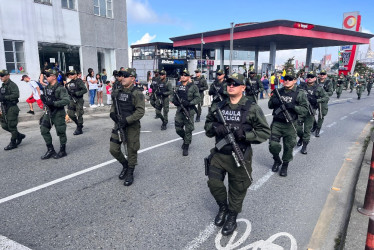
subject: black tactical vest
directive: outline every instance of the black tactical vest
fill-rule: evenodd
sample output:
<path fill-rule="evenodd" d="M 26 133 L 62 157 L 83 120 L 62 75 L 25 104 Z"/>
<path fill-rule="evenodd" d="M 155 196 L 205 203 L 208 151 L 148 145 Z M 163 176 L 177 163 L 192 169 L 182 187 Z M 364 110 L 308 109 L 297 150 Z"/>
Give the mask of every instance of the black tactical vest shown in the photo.
<path fill-rule="evenodd" d="M 221 82 L 223 83 L 218 83 L 218 81 L 213 83 L 215 90 L 214 94 L 213 95 L 213 103 L 214 103 L 218 102 L 223 101 L 218 98 L 217 92 L 218 90 L 218 92 L 224 100 L 225 97 L 224 92 L 224 86 L 223 88 L 225 81 Z"/>
<path fill-rule="evenodd" d="M 240 129 L 243 125 L 247 123 L 246 118 L 248 113 L 251 106 L 251 101 L 247 100 L 245 104 L 246 105 L 240 105 L 235 109 L 231 109 L 228 103 L 225 104 L 226 100 L 218 104 L 218 108 L 220 108 L 222 112 L 224 118 L 226 122 L 232 130 L 236 130 Z M 226 145 L 218 152 L 225 154 L 231 154 L 232 150 L 232 149 L 231 145 Z M 242 150 L 244 151 L 248 145 L 247 143 L 239 142 L 237 142 Z M 221 137 L 216 136 L 216 143 L 218 143 L 223 138 Z M 216 118 L 219 122 L 218 114 L 216 112 Z M 223 107 L 221 106 L 224 105 Z"/>
<path fill-rule="evenodd" d="M 279 93 L 284 103 L 292 103 L 295 107 L 296 105 L 296 101 L 298 93 L 299 90 L 294 91 L 290 91 L 286 92 L 284 88 L 280 88 L 279 91 Z M 275 121 L 283 122 L 286 123 L 287 121 L 283 113 L 284 112 L 281 112 L 277 114 L 275 112 L 277 108 L 279 108 L 279 106 L 277 107 L 274 107 L 272 114 L 273 116 Z M 295 110 L 293 109 L 287 109 L 293 121 L 297 119 L 297 114 Z"/>
<path fill-rule="evenodd" d="M 338 78 L 337 83 L 337 84 L 341 85 L 344 84 L 344 78 Z"/>
<path fill-rule="evenodd" d="M 326 79 L 326 81 L 320 84 L 323 84 L 323 87 L 326 92 L 330 91 L 329 90 L 329 88 L 330 80 L 328 79 Z"/>
<path fill-rule="evenodd" d="M 165 78 L 165 81 L 160 81 L 159 84 L 159 89 L 161 93 L 167 92 L 168 91 L 167 86 L 167 81 Z"/>
<path fill-rule="evenodd" d="M 255 79 L 248 78 L 248 81 L 246 85 L 246 93 L 247 97 L 249 95 L 257 95 L 258 93 L 259 87 L 259 83 L 258 85 L 257 79 L 253 78 Z"/>
<path fill-rule="evenodd" d="M 123 119 L 133 114 L 135 110 L 135 106 L 133 103 L 133 98 L 134 98 L 133 94 L 136 89 L 135 86 L 130 93 L 126 93 L 122 91 L 119 91 L 119 92 L 116 99 L 118 103 L 119 112 L 121 115 Z"/>
<path fill-rule="evenodd" d="M 199 78 L 196 77 L 192 80 L 194 80 L 194 84 L 200 89 L 201 85 L 200 87 L 201 81 L 201 77 Z"/>
<path fill-rule="evenodd" d="M 182 99 L 180 100 L 185 100 L 189 101 L 188 98 L 188 91 L 190 87 L 190 84 L 189 83 L 184 86 L 183 84 L 181 84 L 179 85 L 177 93 L 178 93 L 178 96 Z"/>
<path fill-rule="evenodd" d="M 316 109 L 318 108 L 317 103 L 317 98 L 316 94 L 318 86 L 318 84 L 314 83 L 314 85 L 310 87 L 306 84 L 303 87 L 307 94 L 308 100 L 314 109 Z"/>

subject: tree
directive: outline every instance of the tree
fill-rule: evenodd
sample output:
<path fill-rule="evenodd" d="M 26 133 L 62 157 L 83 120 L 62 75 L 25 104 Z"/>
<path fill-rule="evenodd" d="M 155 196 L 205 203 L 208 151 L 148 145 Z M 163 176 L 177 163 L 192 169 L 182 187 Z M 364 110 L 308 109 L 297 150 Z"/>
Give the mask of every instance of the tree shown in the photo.
<path fill-rule="evenodd" d="M 293 57 L 291 58 L 290 58 L 285 62 L 284 67 L 285 70 L 289 69 L 294 70 L 294 65 L 293 60 L 294 62 L 294 57 Z"/>
<path fill-rule="evenodd" d="M 372 72 L 372 68 L 371 70 L 370 68 L 366 66 L 367 65 L 358 61 L 356 63 L 354 72 L 356 72 L 360 74 L 361 75 L 365 74 L 367 72 Z"/>

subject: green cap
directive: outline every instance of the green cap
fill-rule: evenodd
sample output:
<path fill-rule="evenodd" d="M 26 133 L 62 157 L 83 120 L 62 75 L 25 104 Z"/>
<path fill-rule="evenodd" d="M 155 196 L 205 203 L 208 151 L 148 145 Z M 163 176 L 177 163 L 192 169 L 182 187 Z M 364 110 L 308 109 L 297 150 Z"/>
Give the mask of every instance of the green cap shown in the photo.
<path fill-rule="evenodd" d="M 196 73 L 200 73 L 201 71 L 201 69 L 195 69 L 194 73 L 195 72 Z"/>
<path fill-rule="evenodd" d="M 294 71 L 292 70 L 287 70 L 285 76 L 288 76 L 294 78 L 296 77 Z"/>
<path fill-rule="evenodd" d="M 221 69 L 217 71 L 216 72 L 217 75 L 221 75 L 225 74 L 223 70 Z"/>
<path fill-rule="evenodd" d="M 310 71 L 306 74 L 309 75 L 311 75 L 315 77 L 316 75 L 314 71 Z"/>
<path fill-rule="evenodd" d="M 233 81 L 241 85 L 245 85 L 244 76 L 241 74 L 235 73 L 233 74 L 228 76 L 228 78 L 227 82 L 229 82 Z"/>
<path fill-rule="evenodd" d="M 159 73 L 159 71 L 160 70 L 156 69 L 152 72 L 157 73 Z"/>
<path fill-rule="evenodd" d="M 166 75 L 166 71 L 165 70 L 161 70 L 160 73 L 162 75 Z"/>
<path fill-rule="evenodd" d="M 10 75 L 9 74 L 9 72 L 5 69 L 4 69 L 0 71 L 0 76 Z"/>
<path fill-rule="evenodd" d="M 70 70 L 66 73 L 67 77 L 69 75 L 73 75 L 77 74 L 76 70 Z"/>
<path fill-rule="evenodd" d="M 128 75 L 132 76 L 136 78 L 137 77 L 136 70 L 135 68 L 127 68 L 126 71 L 130 74 Z"/>
<path fill-rule="evenodd" d="M 184 71 L 183 69 L 182 76 L 183 74 L 189 76 L 190 76 L 190 74 L 188 70 L 186 68 Z"/>
<path fill-rule="evenodd" d="M 321 70 L 319 74 L 321 75 L 322 74 L 327 74 L 326 70 L 322 69 L 324 70 Z"/>
<path fill-rule="evenodd" d="M 55 75 L 57 77 L 58 76 L 58 72 L 57 71 L 52 69 L 49 69 L 45 71 L 45 74 L 47 77 L 51 75 Z"/>

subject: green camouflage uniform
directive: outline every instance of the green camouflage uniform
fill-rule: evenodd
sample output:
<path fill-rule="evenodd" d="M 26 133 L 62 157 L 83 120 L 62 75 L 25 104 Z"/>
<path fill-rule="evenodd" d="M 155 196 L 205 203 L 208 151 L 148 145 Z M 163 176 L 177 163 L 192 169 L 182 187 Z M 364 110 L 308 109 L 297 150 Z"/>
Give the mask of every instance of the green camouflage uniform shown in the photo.
<path fill-rule="evenodd" d="M 124 155 L 121 150 L 121 145 L 122 143 L 119 136 L 117 123 L 114 124 L 110 140 L 110 154 L 122 164 L 128 163 L 129 168 L 134 168 L 137 164 L 137 153 L 140 147 L 140 127 L 141 129 L 140 119 L 145 115 L 145 102 L 143 93 L 138 88 L 133 85 L 129 88 L 125 88 L 121 85 L 118 84 L 116 89 L 112 93 L 113 104 L 110 111 L 112 118 L 112 114 L 117 114 L 117 110 L 116 106 L 118 105 L 122 119 L 126 121 L 127 124 L 124 129 L 127 142 L 126 146 L 128 154 L 128 160 L 126 160 Z"/>
<path fill-rule="evenodd" d="M 293 149 L 296 144 L 296 138 L 297 134 L 291 123 L 287 122 L 284 116 L 283 112 L 278 113 L 277 109 L 279 109 L 281 105 L 277 97 L 274 93 L 269 100 L 268 105 L 269 109 L 273 109 L 273 121 L 271 125 L 271 136 L 269 142 L 269 150 L 273 157 L 274 161 L 281 162 L 279 155 L 281 151 L 282 147 L 280 142 L 283 137 L 283 152 L 282 159 L 283 163 L 287 163 L 293 160 Z M 304 91 L 298 89 L 296 84 L 292 89 L 288 90 L 283 87 L 279 89 L 279 93 L 286 107 L 288 112 L 293 120 L 293 123 L 296 128 L 297 122 L 298 116 L 306 116 L 308 109 L 308 100 L 306 95 Z"/>
<path fill-rule="evenodd" d="M 83 96 L 86 92 L 87 94 L 87 89 L 82 79 L 78 78 L 76 80 L 72 80 L 68 83 L 65 86 L 68 91 L 68 93 L 70 97 L 70 103 L 69 103 L 67 112 L 70 119 L 74 121 L 78 126 L 82 126 L 83 128 L 83 120 L 84 108 L 83 110 L 84 102 Z"/>
<path fill-rule="evenodd" d="M 237 142 L 242 150 L 245 159 L 247 171 L 251 176 L 252 170 L 252 151 L 251 144 L 258 144 L 266 141 L 270 136 L 270 129 L 262 110 L 257 104 L 253 103 L 244 96 L 243 96 L 237 104 L 231 104 L 230 99 L 227 99 L 219 103 L 214 103 L 206 118 L 206 122 L 204 128 L 208 137 L 216 137 L 216 143 L 221 139 L 216 135 L 215 123 L 221 123 L 217 116 L 217 109 L 219 108 L 226 112 L 224 116 L 227 123 L 238 121 L 235 126 L 239 123 L 243 128 L 245 139 L 240 141 L 237 138 Z M 248 187 L 252 184 L 243 166 L 238 168 L 232 154 L 232 149 L 230 145 L 226 145 L 220 151 L 216 148 L 211 149 L 211 157 L 208 175 L 209 179 L 207 183 L 211 193 L 218 204 L 228 202 L 228 209 L 239 214 L 242 210 L 242 206 Z M 224 182 L 225 174 L 228 173 L 228 193 Z"/>
<path fill-rule="evenodd" d="M 246 78 L 246 97 L 252 102 L 256 102 L 257 104 L 259 93 L 264 90 L 264 88 L 262 83 L 255 74 L 254 77 L 252 77 Z"/>
<path fill-rule="evenodd" d="M 199 91 L 200 99 L 199 103 L 197 105 L 197 118 L 199 118 L 201 116 L 202 108 L 204 100 L 204 91 L 208 89 L 208 85 L 206 79 L 202 76 L 198 77 L 194 77 L 193 80 L 194 83 L 197 87 Z"/>
<path fill-rule="evenodd" d="M 324 119 L 328 112 L 328 100 L 325 102 L 321 102 L 321 110 L 318 109 L 321 114 L 322 115 L 318 115 L 318 120 L 316 128 L 319 129 L 321 129 Z M 333 88 L 330 79 L 325 78 L 327 79 L 323 82 L 320 81 L 319 84 L 322 86 L 326 93 L 328 97 L 332 96 L 333 94 Z"/>
<path fill-rule="evenodd" d="M 359 100 L 361 97 L 362 93 L 366 87 L 366 81 L 364 77 L 363 76 L 359 76 L 356 89 L 357 95 Z"/>
<path fill-rule="evenodd" d="M 372 74 L 370 77 L 369 75 L 367 82 L 367 86 L 368 96 L 370 95 L 371 89 L 373 85 L 374 80 L 374 76 Z"/>
<path fill-rule="evenodd" d="M 154 96 L 159 99 L 161 105 L 155 105 L 156 107 L 156 117 L 161 119 L 163 123 L 167 124 L 168 122 L 169 102 L 169 97 L 172 93 L 172 87 L 170 82 L 168 82 L 166 78 L 163 80 L 159 79 L 158 85 L 154 93 Z M 161 110 L 163 110 L 163 115 L 161 114 Z"/>
<path fill-rule="evenodd" d="M 19 111 L 20 111 L 17 105 L 19 96 L 19 91 L 18 87 L 14 82 L 9 79 L 5 82 L 2 83 L 0 90 L 0 94 L 3 96 L 4 100 L 0 105 L 2 106 L 2 111 L 5 111 L 6 115 L 3 112 L 0 120 L 2 128 L 7 131 L 11 133 L 11 139 L 14 143 L 18 137 L 19 133 L 17 129 Z"/>
<path fill-rule="evenodd" d="M 338 78 L 337 81 L 336 94 L 337 92 L 337 98 L 340 98 L 343 88 L 343 87 L 345 84 L 346 80 L 344 76 L 344 75 L 341 74 Z"/>
<path fill-rule="evenodd" d="M 217 79 L 210 85 L 209 91 L 209 95 L 213 96 L 212 105 L 221 101 L 218 96 L 217 91 L 223 99 L 227 98 L 227 85 L 225 80 L 222 81 L 222 83 L 219 83 Z"/>

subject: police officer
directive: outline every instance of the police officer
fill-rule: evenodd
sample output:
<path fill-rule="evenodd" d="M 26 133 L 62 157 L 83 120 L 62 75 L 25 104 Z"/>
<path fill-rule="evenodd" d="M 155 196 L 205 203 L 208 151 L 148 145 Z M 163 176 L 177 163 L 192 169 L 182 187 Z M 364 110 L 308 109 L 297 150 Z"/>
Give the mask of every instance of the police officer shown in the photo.
<path fill-rule="evenodd" d="M 366 81 L 364 76 L 362 75 L 358 75 L 357 78 L 357 85 L 356 87 L 357 97 L 358 95 L 357 99 L 360 100 L 362 93 L 366 87 Z"/>
<path fill-rule="evenodd" d="M 293 71 L 288 70 L 284 78 L 283 88 L 279 89 L 280 100 L 276 93 L 277 89 L 273 90 L 272 96 L 269 98 L 268 107 L 274 111 L 272 113 L 273 117 L 273 121 L 271 125 L 271 135 L 269 143 L 269 152 L 273 155 L 274 163 L 272 169 L 273 172 L 277 172 L 280 166 L 282 165 L 280 172 L 280 176 L 286 177 L 289 163 L 293 158 L 293 148 L 296 144 L 297 131 L 296 130 L 298 116 L 305 116 L 308 111 L 308 100 L 305 92 L 297 88 L 296 79 Z M 280 159 L 279 154 L 282 148 L 280 142 L 282 138 L 283 144 L 283 151 L 282 160 Z M 286 110 L 287 111 L 291 119 L 287 118 Z"/>
<path fill-rule="evenodd" d="M 161 130 L 166 130 L 167 128 L 168 119 L 169 105 L 169 97 L 172 93 L 172 88 L 171 83 L 167 81 L 166 75 L 166 71 L 161 69 L 160 74 L 160 78 L 157 85 L 156 90 L 155 89 L 153 93 L 157 96 L 155 97 L 160 100 L 160 105 L 156 105 L 156 117 L 161 119 L 162 123 L 161 128 Z M 163 115 L 161 114 L 161 110 L 163 110 Z"/>
<path fill-rule="evenodd" d="M 368 96 L 370 95 L 371 89 L 373 85 L 374 81 L 374 75 L 372 74 L 368 76 L 367 84 L 367 88 Z"/>
<path fill-rule="evenodd" d="M 298 87 L 306 92 L 309 104 L 308 105 L 308 113 L 304 117 L 299 115 L 298 128 L 298 135 L 300 139 L 297 144 L 298 146 L 302 145 L 301 154 L 307 154 L 307 146 L 310 140 L 311 129 L 315 120 L 315 115 L 319 105 L 319 103 L 327 103 L 329 98 L 328 97 L 322 86 L 316 83 L 316 76 L 314 72 L 310 71 L 307 75 L 307 82 L 304 84 L 300 84 Z M 304 126 L 301 125 L 304 123 Z"/>
<path fill-rule="evenodd" d="M 193 78 L 194 84 L 198 87 L 200 96 L 200 100 L 197 107 L 197 111 L 196 122 L 200 122 L 201 113 L 204 100 L 204 91 L 208 89 L 208 85 L 206 79 L 201 74 L 201 70 L 199 69 L 197 69 L 193 72 L 195 72 L 195 77 Z"/>
<path fill-rule="evenodd" d="M 220 109 L 227 124 L 231 127 L 237 143 L 244 156 L 245 166 L 238 167 L 233 156 L 233 149 L 230 144 L 226 144 L 218 150 L 217 147 L 213 148 L 209 157 L 210 161 L 207 173 L 209 178 L 207 182 L 210 191 L 219 207 L 219 210 L 214 222 L 216 226 L 223 226 L 222 231 L 222 235 L 231 235 L 237 226 L 236 221 L 237 216 L 242 210 L 242 205 L 248 188 L 252 182 L 251 174 L 252 170 L 252 151 L 251 144 L 258 144 L 267 140 L 270 136 L 270 130 L 265 117 L 260 107 L 243 96 L 246 87 L 244 77 L 242 74 L 235 73 L 227 78 L 227 91 L 229 97 L 221 102 L 213 104 L 206 118 L 205 129 L 207 137 L 216 137 L 216 143 L 221 142 L 223 138 L 227 135 L 227 131 L 222 121 L 218 117 L 217 110 Z M 228 193 L 224 183 L 226 173 L 228 173 L 228 184 L 229 188 Z"/>
<path fill-rule="evenodd" d="M 218 70 L 216 73 L 216 78 L 214 82 L 210 85 L 209 91 L 209 95 L 211 95 L 213 99 L 211 104 L 216 103 L 222 101 L 219 97 L 220 95 L 222 99 L 228 98 L 227 97 L 227 93 L 226 89 L 227 89 L 225 78 L 225 75 L 223 70 Z"/>
<path fill-rule="evenodd" d="M 47 147 L 47 152 L 40 159 L 48 159 L 51 157 L 58 159 L 66 156 L 66 142 L 67 142 L 65 118 L 66 114 L 64 107 L 70 103 L 69 96 L 65 88 L 57 82 L 58 72 L 54 70 L 50 69 L 44 72 L 48 82 L 48 83 L 43 92 L 45 92 L 41 95 L 41 99 L 44 105 L 45 111 L 44 115 L 40 118 L 40 128 L 41 134 L 46 143 Z M 59 135 L 60 142 L 60 151 L 56 154 L 52 143 L 52 139 L 50 131 L 54 124 L 58 137 Z"/>
<path fill-rule="evenodd" d="M 337 80 L 336 91 L 338 100 L 340 98 L 342 91 L 344 85 L 346 80 L 344 75 L 343 72 L 341 72 Z"/>
<path fill-rule="evenodd" d="M 110 115 L 111 119 L 115 122 L 110 139 L 110 154 L 122 164 L 123 168 L 119 176 L 119 179 L 124 180 L 124 186 L 130 186 L 133 182 L 134 178 L 133 175 L 135 167 L 137 164 L 137 153 L 140 147 L 140 119 L 144 116 L 145 110 L 145 102 L 143 92 L 134 86 L 136 75 L 135 71 L 129 69 L 126 71 L 119 71 L 117 79 L 120 84 L 112 93 L 113 106 L 111 106 Z M 126 140 L 125 148 L 128 153 L 128 158 L 127 160 L 121 150 L 121 145 L 123 142 L 120 135 L 120 131 L 124 131 L 124 136 Z"/>
<path fill-rule="evenodd" d="M 74 121 L 77 127 L 73 134 L 78 135 L 83 133 L 82 129 L 83 127 L 83 117 L 84 111 L 83 107 L 84 103 L 83 94 L 87 93 L 87 89 L 82 79 L 78 78 L 76 70 L 70 70 L 66 75 L 68 76 L 67 83 L 65 86 L 67 90 L 70 97 L 70 101 L 67 112 L 70 119 Z"/>
<path fill-rule="evenodd" d="M 249 72 L 249 76 L 246 80 L 246 94 L 247 98 L 253 102 L 255 102 L 257 103 L 259 93 L 264 90 L 262 82 L 259 80 L 253 69 L 252 68 Z"/>
<path fill-rule="evenodd" d="M 320 104 L 318 104 L 318 110 L 320 114 L 318 114 L 318 121 L 315 121 L 312 128 L 311 132 L 315 132 L 315 136 L 319 138 L 320 130 L 322 126 L 324 119 L 328 112 L 328 99 L 327 101 Z M 330 79 L 327 79 L 327 74 L 325 70 L 322 70 L 319 75 L 319 83 L 323 88 L 325 91 L 328 97 L 332 96 L 333 94 L 333 88 Z"/>
<path fill-rule="evenodd" d="M 192 132 L 194 129 L 194 117 L 196 109 L 195 105 L 200 104 L 200 94 L 197 85 L 191 82 L 189 70 L 185 69 L 182 73 L 180 78 L 181 83 L 176 89 L 172 100 L 173 104 L 177 106 L 177 109 L 175 117 L 175 125 L 176 133 L 183 139 L 183 143 L 182 147 L 183 151 L 183 156 L 188 156 L 188 150 L 192 140 Z M 187 110 L 187 114 L 185 114 L 183 108 Z"/>
<path fill-rule="evenodd" d="M 156 116 L 155 114 L 155 119 L 157 119 L 158 118 L 157 113 L 157 109 L 161 110 L 161 101 L 158 96 L 154 93 L 157 92 L 158 86 L 160 79 L 159 72 L 161 72 L 157 69 L 156 69 L 152 72 L 154 72 L 154 76 L 151 81 L 150 87 L 152 90 L 152 94 L 150 98 L 150 104 L 155 108 Z"/>
<path fill-rule="evenodd" d="M 0 122 L 3 129 L 11 133 L 11 140 L 8 146 L 5 147 L 4 150 L 11 150 L 17 147 L 22 141 L 26 136 L 23 134 L 19 133 L 17 128 L 19 111 L 20 111 L 17 105 L 19 96 L 19 91 L 18 87 L 14 82 L 10 80 L 10 75 L 6 69 L 0 71 L 0 79 L 2 83 L 0 90 L 0 101 L 1 109 L 0 111 L 1 115 Z"/>
<path fill-rule="evenodd" d="M 337 77 L 336 72 L 335 74 L 331 75 L 332 82 L 333 92 L 336 91 L 337 83 Z"/>
<path fill-rule="evenodd" d="M 350 93 L 352 93 L 354 88 L 355 82 L 355 77 L 352 76 L 350 71 L 349 73 L 348 71 L 347 78 L 347 82 L 349 82 Z"/>

